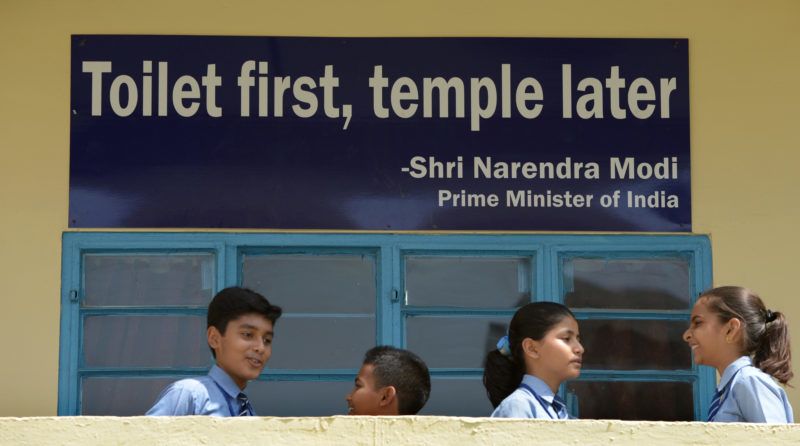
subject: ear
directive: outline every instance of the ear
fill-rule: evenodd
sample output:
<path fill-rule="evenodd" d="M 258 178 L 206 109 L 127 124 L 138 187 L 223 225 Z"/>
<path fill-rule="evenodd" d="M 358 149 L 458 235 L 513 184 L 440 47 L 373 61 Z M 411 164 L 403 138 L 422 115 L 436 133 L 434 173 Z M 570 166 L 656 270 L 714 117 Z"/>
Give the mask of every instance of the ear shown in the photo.
<path fill-rule="evenodd" d="M 525 338 L 522 342 L 522 348 L 525 355 L 535 359 L 539 359 L 539 354 L 540 342 L 529 338 Z"/>
<path fill-rule="evenodd" d="M 380 389 L 380 406 L 387 406 L 391 405 L 396 398 L 396 394 L 397 392 L 395 386 L 386 386 Z"/>
<path fill-rule="evenodd" d="M 216 327 L 210 326 L 207 330 L 207 340 L 210 347 L 215 350 L 218 349 L 221 343 L 221 339 L 222 335 Z"/>
<path fill-rule="evenodd" d="M 742 321 L 737 318 L 731 318 L 726 324 L 726 342 L 730 343 L 738 341 L 743 327 L 742 325 Z"/>

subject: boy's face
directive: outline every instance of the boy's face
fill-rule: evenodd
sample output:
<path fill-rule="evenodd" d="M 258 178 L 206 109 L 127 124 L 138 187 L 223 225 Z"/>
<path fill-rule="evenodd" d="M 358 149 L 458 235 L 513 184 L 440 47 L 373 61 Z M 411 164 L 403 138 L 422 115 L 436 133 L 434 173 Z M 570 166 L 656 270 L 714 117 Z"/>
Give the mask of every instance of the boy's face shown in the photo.
<path fill-rule="evenodd" d="M 233 320 L 229 321 L 223 335 L 216 327 L 209 327 L 207 331 L 208 343 L 215 352 L 217 365 L 227 373 L 241 389 L 244 389 L 248 381 L 255 379 L 259 376 L 270 356 L 273 336 L 273 323 L 261 314 L 252 313 L 243 315 Z"/>
<path fill-rule="evenodd" d="M 353 389 L 346 397 L 348 408 L 348 415 L 390 415 L 386 412 L 388 408 L 386 403 L 387 393 L 387 388 L 378 389 L 375 382 L 375 378 L 373 373 L 374 367 L 372 364 L 363 364 L 355 380 L 355 384 Z"/>

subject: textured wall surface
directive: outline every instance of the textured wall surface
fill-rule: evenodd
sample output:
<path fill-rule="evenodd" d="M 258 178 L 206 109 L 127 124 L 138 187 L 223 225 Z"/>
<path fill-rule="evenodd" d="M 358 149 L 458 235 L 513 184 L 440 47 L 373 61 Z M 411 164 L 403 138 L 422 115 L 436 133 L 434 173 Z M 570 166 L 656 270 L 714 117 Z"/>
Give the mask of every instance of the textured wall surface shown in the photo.
<path fill-rule="evenodd" d="M 268 445 L 429 445 L 444 446 L 537 444 L 542 446 L 561 444 L 665 445 L 686 444 L 767 444 L 771 446 L 800 443 L 800 425 L 768 425 L 610 421 L 604 420 L 562 421 L 440 417 L 340 417 L 325 418 L 274 418 L 142 417 L 120 418 L 112 417 L 0 418 L 0 444 L 30 444 L 45 445 L 78 444 L 83 446 L 116 444 L 121 445 L 161 444 L 168 445 L 229 444 Z"/>

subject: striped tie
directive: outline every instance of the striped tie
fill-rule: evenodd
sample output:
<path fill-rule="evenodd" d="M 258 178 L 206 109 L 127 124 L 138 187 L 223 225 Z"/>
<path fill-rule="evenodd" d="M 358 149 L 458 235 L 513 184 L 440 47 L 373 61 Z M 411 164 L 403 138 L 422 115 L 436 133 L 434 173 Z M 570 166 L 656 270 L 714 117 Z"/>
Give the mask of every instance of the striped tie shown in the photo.
<path fill-rule="evenodd" d="M 244 393 L 239 393 L 237 396 L 237 400 L 239 404 L 239 411 L 238 416 L 252 416 L 252 408 L 247 397 Z"/>
<path fill-rule="evenodd" d="M 567 419 L 568 415 L 566 409 L 566 404 L 563 399 L 562 399 L 557 395 L 555 395 L 551 404 L 557 415 L 557 419 Z"/>
<path fill-rule="evenodd" d="M 724 392 L 728 387 L 727 385 L 723 388 L 715 391 L 711 404 L 709 407 L 707 421 L 712 421 L 721 407 L 721 397 Z"/>

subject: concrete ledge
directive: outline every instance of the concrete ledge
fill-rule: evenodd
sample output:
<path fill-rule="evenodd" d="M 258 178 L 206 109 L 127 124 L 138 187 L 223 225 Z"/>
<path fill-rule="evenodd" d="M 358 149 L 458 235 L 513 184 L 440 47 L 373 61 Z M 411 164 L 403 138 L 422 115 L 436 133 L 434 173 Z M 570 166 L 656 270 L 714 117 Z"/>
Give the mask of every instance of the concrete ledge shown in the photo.
<path fill-rule="evenodd" d="M 525 444 L 548 445 L 566 444 L 661 445 L 690 444 L 703 445 L 730 444 L 800 445 L 800 424 L 784 425 L 710 423 L 637 422 L 610 420 L 590 420 L 562 421 L 443 417 L 355 417 L 338 416 L 321 418 L 290 418 L 257 417 L 237 418 L 186 417 L 58 417 L 0 418 L 0 445 L 59 445 L 63 444 L 98 445 L 187 445 L 210 444 L 285 445 L 458 445 L 508 445 L 519 446 Z"/>

